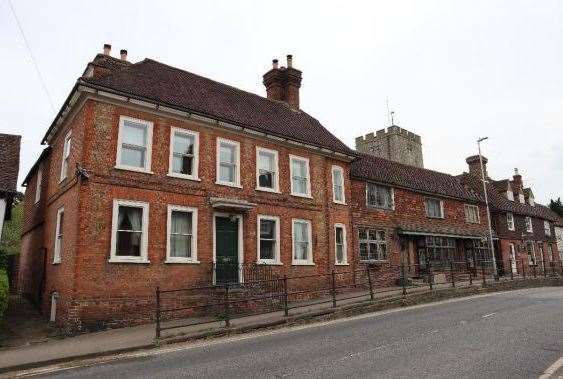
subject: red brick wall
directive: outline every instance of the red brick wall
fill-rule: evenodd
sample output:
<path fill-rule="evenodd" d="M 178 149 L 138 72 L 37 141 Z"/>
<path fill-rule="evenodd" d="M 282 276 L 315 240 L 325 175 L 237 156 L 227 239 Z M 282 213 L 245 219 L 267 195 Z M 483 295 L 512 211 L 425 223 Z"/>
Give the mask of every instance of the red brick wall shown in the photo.
<path fill-rule="evenodd" d="M 178 288 L 209 281 L 212 258 L 212 219 L 214 210 L 209 203 L 209 197 L 222 197 L 242 199 L 255 203 L 256 207 L 243 216 L 244 262 L 257 262 L 257 214 L 280 216 L 281 266 L 276 268 L 279 274 L 295 275 L 328 272 L 334 267 L 334 223 L 346 224 L 349 262 L 353 263 L 350 213 L 349 207 L 332 203 L 331 165 L 336 164 L 344 168 L 346 199 L 351 200 L 348 164 L 304 149 L 207 126 L 194 122 L 183 121 L 105 103 L 88 101 L 80 117 L 76 117 L 73 126 L 73 160 L 80 156 L 80 163 L 90 174 L 90 180 L 72 186 L 62 195 L 52 191 L 52 196 L 60 196 L 51 202 L 45 227 L 49 232 L 45 239 L 50 262 L 54 243 L 54 225 L 57 209 L 64 204 L 66 223 L 70 230 L 65 230 L 65 249 L 61 264 L 48 267 L 48 291 L 59 291 L 62 312 L 60 324 L 79 323 L 83 320 L 115 322 L 126 311 L 115 305 L 115 313 L 108 309 L 107 304 L 118 304 L 119 299 L 144 303 L 151 300 L 156 286 L 163 288 Z M 111 234 L 112 206 L 114 198 L 149 202 L 148 264 L 109 263 Z M 115 169 L 119 116 L 124 115 L 153 122 L 152 155 L 151 174 Z M 165 264 L 167 234 L 166 226 L 168 204 L 198 207 L 198 259 L 202 264 Z M 168 177 L 170 127 L 186 128 L 200 133 L 199 182 Z M 241 189 L 216 185 L 216 137 L 239 141 L 241 148 Z M 255 160 L 257 146 L 278 150 L 279 157 L 280 194 L 256 191 Z M 292 266 L 291 261 L 292 247 L 291 224 L 292 217 L 312 220 L 312 241 L 314 266 Z M 289 154 L 308 157 L 310 166 L 312 200 L 290 196 Z M 53 166 L 60 168 L 61 147 L 55 140 L 53 148 Z M 302 286 L 307 286 L 312 280 L 302 280 Z M 69 311 L 64 310 L 68 301 Z"/>

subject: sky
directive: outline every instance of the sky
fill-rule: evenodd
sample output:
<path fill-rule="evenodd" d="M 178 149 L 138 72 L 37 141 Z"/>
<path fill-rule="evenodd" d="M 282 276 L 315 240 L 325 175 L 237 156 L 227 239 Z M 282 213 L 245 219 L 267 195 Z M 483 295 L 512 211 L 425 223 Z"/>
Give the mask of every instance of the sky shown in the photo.
<path fill-rule="evenodd" d="M 11 0 L 40 73 L 37 72 L 10 8 L 9 0 L 0 0 L 0 69 L 3 89 L 0 93 L 0 132 L 22 135 L 20 184 L 42 150 L 41 139 L 77 79 L 105 42 L 113 45 L 112 55 L 118 56 L 120 49 L 127 49 L 129 60 L 135 62 L 147 57 L 265 96 L 261 77 L 271 66 L 271 60 L 278 57 L 284 65 L 286 54 L 294 54 L 294 66 L 302 71 L 301 108 L 321 121 L 323 125 L 353 149 L 355 137 L 388 127 L 387 99 L 398 125 L 422 136 L 425 167 L 453 174 L 468 171 L 464 158 L 477 153 L 477 138 L 490 137 L 482 146 L 484 155 L 489 158 L 488 171 L 493 179 L 510 177 L 518 167 L 525 184 L 532 187 L 537 201 L 545 203 L 563 194 L 563 1 L 534 0 L 480 1 L 295 1 L 272 2 L 266 1 L 48 1 Z"/>

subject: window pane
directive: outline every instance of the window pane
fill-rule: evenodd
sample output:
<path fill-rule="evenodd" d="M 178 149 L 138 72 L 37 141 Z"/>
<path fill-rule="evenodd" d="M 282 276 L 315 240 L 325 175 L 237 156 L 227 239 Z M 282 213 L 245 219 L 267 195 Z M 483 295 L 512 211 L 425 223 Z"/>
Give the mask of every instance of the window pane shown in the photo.
<path fill-rule="evenodd" d="M 274 154 L 266 152 L 259 152 L 259 169 L 260 169 L 273 172 L 274 170 L 275 172 L 275 161 Z"/>
<path fill-rule="evenodd" d="M 306 172 L 306 163 L 303 161 L 294 159 L 293 161 L 292 159 L 292 168 L 293 176 L 295 177 L 299 177 L 303 178 L 307 177 Z"/>
<path fill-rule="evenodd" d="M 132 167 L 137 167 L 141 168 L 145 167 L 145 149 L 141 148 L 132 148 L 123 146 L 121 152 L 121 164 Z"/>
<path fill-rule="evenodd" d="M 369 259 L 368 252 L 368 244 L 364 242 L 362 242 L 359 244 L 360 252 L 360 259 L 363 260 L 367 260 Z"/>
<path fill-rule="evenodd" d="M 179 133 L 175 133 L 174 138 L 173 145 L 173 149 L 174 153 L 188 155 L 194 155 L 194 136 Z"/>
<path fill-rule="evenodd" d="M 220 148 L 220 162 L 230 163 L 234 164 L 236 158 L 235 154 L 236 154 L 235 150 L 236 150 L 235 146 L 226 144 L 225 143 L 221 143 Z"/>
<path fill-rule="evenodd" d="M 172 168 L 173 172 L 179 173 L 187 175 L 191 175 L 193 171 L 193 162 L 194 148 L 195 138 L 192 136 L 179 133 L 175 133 L 174 137 L 173 146 L 173 159 Z"/>
<path fill-rule="evenodd" d="M 343 245 L 337 245 L 336 248 L 336 259 L 338 263 L 340 263 L 344 262 L 344 258 Z"/>
<path fill-rule="evenodd" d="M 227 165 L 221 164 L 220 167 L 220 181 L 234 183 L 235 181 L 235 167 L 231 165 Z"/>
<path fill-rule="evenodd" d="M 294 178 L 293 179 L 293 190 L 295 193 L 302 194 L 307 194 L 307 183 L 306 179 Z"/>
<path fill-rule="evenodd" d="M 272 172 L 266 172 L 260 171 L 259 174 L 259 185 L 260 187 L 269 188 L 274 188 L 274 176 Z"/>
<path fill-rule="evenodd" d="M 173 172 L 182 174 L 187 175 L 192 175 L 193 159 L 193 157 L 187 156 L 173 156 Z"/>
<path fill-rule="evenodd" d="M 192 234 L 192 212 L 172 211 L 171 218 L 171 232 L 174 234 Z"/>
<path fill-rule="evenodd" d="M 139 146 L 146 147 L 146 139 L 147 129 L 145 125 L 139 124 L 128 120 L 124 120 L 122 128 L 122 143 L 127 144 Z"/>
<path fill-rule="evenodd" d="M 343 229 L 339 227 L 338 226 L 335 230 L 335 236 L 336 244 L 343 244 Z"/>
<path fill-rule="evenodd" d="M 275 241 L 269 240 L 261 240 L 260 243 L 260 259 L 269 260 L 273 260 L 275 259 L 275 255 L 274 251 Z"/>
<path fill-rule="evenodd" d="M 118 225 L 118 230 L 125 231 L 133 231 L 142 232 L 142 208 L 125 206 L 119 206 Z"/>
<path fill-rule="evenodd" d="M 263 239 L 275 239 L 275 221 L 271 220 L 261 220 L 260 223 L 260 238 Z"/>
<path fill-rule="evenodd" d="M 142 232 L 117 231 L 117 239 L 116 256 L 131 256 L 140 257 L 140 252 L 141 240 Z"/>
<path fill-rule="evenodd" d="M 172 257 L 176 257 L 191 258 L 191 241 L 192 235 L 171 235 L 171 249 L 170 254 Z"/>

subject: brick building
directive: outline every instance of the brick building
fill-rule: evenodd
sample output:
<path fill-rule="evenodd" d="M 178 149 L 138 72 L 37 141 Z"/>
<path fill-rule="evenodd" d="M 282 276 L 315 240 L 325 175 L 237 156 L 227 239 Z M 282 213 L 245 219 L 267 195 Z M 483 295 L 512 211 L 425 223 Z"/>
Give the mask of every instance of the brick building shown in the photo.
<path fill-rule="evenodd" d="M 48 146 L 25 179 L 25 222 L 22 245 L 20 290 L 39 301 L 43 310 L 56 325 L 74 329 L 133 322 L 154 299 L 154 287 L 174 288 L 227 281 L 244 281 L 247 274 L 268 266 L 293 275 L 326 272 L 335 266 L 350 264 L 351 239 L 345 237 L 351 228 L 350 211 L 346 203 L 351 198 L 349 172 L 355 153 L 299 107 L 301 72 L 293 67 L 292 56 L 287 56 L 287 67 L 279 67 L 277 60 L 263 78 L 268 98 L 246 92 L 149 59 L 133 64 L 127 61 L 126 51 L 121 51 L 121 59 L 111 57 L 108 45 L 103 54 L 98 54 L 80 77 L 44 138 Z"/>
<path fill-rule="evenodd" d="M 484 174 L 487 179 L 487 190 L 490 206 L 492 227 L 498 237 L 495 241 L 495 251 L 499 261 L 498 266 L 500 275 L 508 273 L 512 270 L 515 274 L 522 271 L 521 265 L 535 267 L 540 270 L 553 264 L 559 260 L 557 252 L 555 232 L 555 224 L 558 220 L 558 216 L 547 207 L 535 202 L 532 190 L 524 186 L 522 177 L 516 168 L 512 179 L 494 180 L 489 177 L 487 169 L 488 158 L 483 157 Z M 483 188 L 479 156 L 471 156 L 466 159 L 470 171 L 459 176 L 462 181 L 473 188 L 473 190 L 483 195 Z"/>
<path fill-rule="evenodd" d="M 19 156 L 21 137 L 17 135 L 4 134 L 0 133 L 0 238 L 2 234 L 4 220 L 9 219 L 11 215 L 12 203 L 17 190 L 17 181 L 19 170 Z"/>
<path fill-rule="evenodd" d="M 361 260 L 384 265 L 388 262 L 408 265 L 413 276 L 425 275 L 429 262 L 436 272 L 445 267 L 448 269 L 451 261 L 468 269 L 475 268 L 475 261 L 489 260 L 486 238 L 487 234 L 486 210 L 483 198 L 470 188 L 466 187 L 457 178 L 447 174 L 407 165 L 368 155 L 363 155 L 352 163 L 352 202 L 354 246 L 355 252 Z"/>

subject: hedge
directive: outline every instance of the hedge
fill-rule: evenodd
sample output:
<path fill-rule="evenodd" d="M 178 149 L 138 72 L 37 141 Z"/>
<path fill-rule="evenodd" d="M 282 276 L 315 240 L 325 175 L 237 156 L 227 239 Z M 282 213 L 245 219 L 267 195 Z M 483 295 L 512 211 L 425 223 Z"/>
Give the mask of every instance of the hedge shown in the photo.
<path fill-rule="evenodd" d="M 2 320 L 5 311 L 6 311 L 8 304 L 9 286 L 7 273 L 5 269 L 0 269 L 0 320 Z"/>

